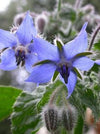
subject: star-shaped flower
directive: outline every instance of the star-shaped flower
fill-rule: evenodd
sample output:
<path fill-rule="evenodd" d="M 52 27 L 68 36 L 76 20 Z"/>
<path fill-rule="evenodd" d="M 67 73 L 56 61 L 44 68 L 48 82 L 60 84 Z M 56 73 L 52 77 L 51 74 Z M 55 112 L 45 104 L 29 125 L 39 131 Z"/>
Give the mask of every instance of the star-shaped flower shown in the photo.
<path fill-rule="evenodd" d="M 57 73 L 60 73 L 60 77 L 67 87 L 68 91 L 68 97 L 66 98 L 69 98 L 73 91 L 75 87 L 77 79 L 77 75 L 80 76 L 78 69 L 82 70 L 83 71 L 87 71 L 92 68 L 93 64 L 94 66 L 94 61 L 85 56 L 91 53 L 89 52 L 85 52 L 87 48 L 88 43 L 87 40 L 87 35 L 86 31 L 87 23 L 85 23 L 82 28 L 80 32 L 76 38 L 70 42 L 62 46 L 62 43 L 58 40 L 56 40 L 57 46 L 53 45 L 46 41 L 40 38 L 34 38 L 34 48 L 37 53 L 39 58 L 41 61 L 35 64 L 32 72 L 28 79 L 25 81 L 32 82 L 39 83 L 39 84 L 48 82 L 52 77 L 54 74 L 56 77 Z"/>
<path fill-rule="evenodd" d="M 32 44 L 31 46 L 32 42 L 33 36 L 35 37 L 37 34 L 36 30 L 33 23 L 32 17 L 30 15 L 29 10 L 26 14 L 26 15 L 23 21 L 15 33 L 11 33 L 11 32 L 0 29 L 0 49 L 5 51 L 3 51 L 2 50 L 1 55 L 0 59 L 1 57 L 0 69 L 9 71 L 10 70 L 16 69 L 18 65 L 22 65 L 21 66 L 25 65 L 25 66 L 27 70 L 27 71 L 31 72 L 32 70 L 32 65 L 37 61 L 37 57 L 34 52 L 33 49 L 31 51 Z"/>

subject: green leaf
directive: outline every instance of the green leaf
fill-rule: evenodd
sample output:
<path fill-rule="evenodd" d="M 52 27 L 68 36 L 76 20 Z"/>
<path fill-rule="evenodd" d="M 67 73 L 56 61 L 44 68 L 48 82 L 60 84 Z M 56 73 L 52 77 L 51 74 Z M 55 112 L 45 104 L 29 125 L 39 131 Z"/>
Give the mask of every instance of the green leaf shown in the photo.
<path fill-rule="evenodd" d="M 12 107 L 14 103 L 16 100 L 16 99 L 21 92 L 22 91 L 18 89 L 13 87 L 2 87 L 4 86 L 0 87 L 0 121 L 4 119 L 9 116 L 12 112 Z"/>
<path fill-rule="evenodd" d="M 84 114 L 86 109 L 85 105 L 82 103 L 81 103 L 80 99 L 81 99 L 79 95 L 80 95 L 77 91 L 76 87 L 73 93 L 69 99 L 70 104 L 72 104 L 76 109 L 81 116 L 82 114 L 83 119 L 84 118 Z M 82 86 L 80 89 L 82 90 Z M 77 96 L 77 97 L 76 98 L 76 96 Z"/>
<path fill-rule="evenodd" d="M 74 130 L 74 134 L 83 134 L 83 128 L 84 122 L 82 116 L 79 115 L 78 118 L 75 129 Z"/>
<path fill-rule="evenodd" d="M 37 103 L 39 102 L 41 97 L 42 97 L 43 91 L 44 89 L 37 88 L 39 89 L 35 90 L 33 95 L 28 93 L 24 92 L 19 96 L 15 104 L 14 105 L 13 112 L 11 116 L 12 126 L 12 130 L 13 134 L 28 134 L 32 132 L 33 130 L 36 131 L 40 128 L 41 124 L 40 116 L 36 108 Z"/>
<path fill-rule="evenodd" d="M 100 116 L 100 102 L 99 102 L 99 96 L 96 95 L 95 93 L 94 90 L 90 89 L 87 88 L 87 90 L 85 90 L 85 91 L 84 90 L 82 91 L 82 90 L 79 90 L 80 96 L 82 102 L 81 103 L 83 103 L 86 107 L 89 107 L 92 111 L 95 117 L 95 119 L 98 119 L 98 116 Z M 84 92 L 83 92 L 84 91 Z"/>
<path fill-rule="evenodd" d="M 51 60 L 45 60 L 38 62 L 33 65 L 33 67 L 38 65 L 45 64 L 52 62 Z"/>
<path fill-rule="evenodd" d="M 52 81 L 54 82 L 57 77 L 59 74 L 59 72 L 57 71 L 55 71 L 53 77 Z"/>

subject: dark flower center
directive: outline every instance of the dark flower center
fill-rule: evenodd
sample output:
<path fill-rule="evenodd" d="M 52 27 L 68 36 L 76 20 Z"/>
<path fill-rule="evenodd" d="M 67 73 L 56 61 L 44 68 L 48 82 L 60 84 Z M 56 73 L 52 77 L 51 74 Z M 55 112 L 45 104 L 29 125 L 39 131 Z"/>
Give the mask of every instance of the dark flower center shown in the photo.
<path fill-rule="evenodd" d="M 21 64 L 21 66 L 24 66 L 25 62 L 26 52 L 24 47 L 18 47 L 16 50 L 16 54 L 15 52 L 17 66 Z"/>
<path fill-rule="evenodd" d="M 64 80 L 66 84 L 68 83 L 69 71 L 67 65 L 63 64 L 65 65 L 60 65 L 57 69 L 58 72 L 60 73 Z"/>

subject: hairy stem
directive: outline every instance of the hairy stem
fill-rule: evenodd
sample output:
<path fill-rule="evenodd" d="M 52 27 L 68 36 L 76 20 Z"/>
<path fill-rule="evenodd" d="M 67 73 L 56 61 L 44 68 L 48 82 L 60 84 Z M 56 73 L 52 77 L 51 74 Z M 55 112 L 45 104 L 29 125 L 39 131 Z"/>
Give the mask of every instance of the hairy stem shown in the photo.
<path fill-rule="evenodd" d="M 55 90 L 51 96 L 50 101 L 49 99 L 49 104 L 52 105 L 55 99 L 56 95 L 59 91 L 61 89 L 62 89 L 63 86 L 58 87 L 56 90 Z"/>
<path fill-rule="evenodd" d="M 88 50 L 90 51 L 93 45 L 95 39 L 100 29 L 100 25 L 98 25 L 95 30 L 90 41 L 89 47 Z"/>

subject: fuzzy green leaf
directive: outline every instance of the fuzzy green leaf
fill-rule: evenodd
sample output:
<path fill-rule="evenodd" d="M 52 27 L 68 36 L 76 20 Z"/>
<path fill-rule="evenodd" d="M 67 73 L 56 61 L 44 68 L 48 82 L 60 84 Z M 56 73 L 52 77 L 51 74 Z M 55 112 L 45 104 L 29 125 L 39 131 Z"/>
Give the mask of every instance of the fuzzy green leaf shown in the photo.
<path fill-rule="evenodd" d="M 80 90 L 79 89 L 80 95 L 80 97 L 82 102 L 80 103 L 82 103 L 87 107 L 88 107 L 92 110 L 96 120 L 98 118 L 98 114 L 100 117 L 100 105 L 99 98 L 98 97 L 92 89 L 90 89 L 86 88 L 88 89 L 84 91 L 84 92 Z"/>
<path fill-rule="evenodd" d="M 28 93 L 24 92 L 19 96 L 15 104 L 14 105 L 13 112 L 11 116 L 12 124 L 12 133 L 15 134 L 28 134 L 32 132 L 33 130 L 35 131 L 39 129 L 41 125 L 40 116 L 36 108 L 37 103 L 39 102 L 41 97 L 42 97 L 43 91 L 43 89 L 37 88 L 39 89 L 35 90 L 33 95 Z"/>

